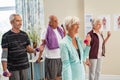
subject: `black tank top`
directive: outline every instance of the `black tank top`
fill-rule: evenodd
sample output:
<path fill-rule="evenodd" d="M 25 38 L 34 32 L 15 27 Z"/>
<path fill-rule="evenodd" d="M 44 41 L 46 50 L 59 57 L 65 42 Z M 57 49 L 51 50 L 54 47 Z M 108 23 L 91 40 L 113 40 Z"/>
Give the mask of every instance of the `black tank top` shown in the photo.
<path fill-rule="evenodd" d="M 80 50 L 78 49 L 76 49 L 80 60 L 81 60 Z"/>

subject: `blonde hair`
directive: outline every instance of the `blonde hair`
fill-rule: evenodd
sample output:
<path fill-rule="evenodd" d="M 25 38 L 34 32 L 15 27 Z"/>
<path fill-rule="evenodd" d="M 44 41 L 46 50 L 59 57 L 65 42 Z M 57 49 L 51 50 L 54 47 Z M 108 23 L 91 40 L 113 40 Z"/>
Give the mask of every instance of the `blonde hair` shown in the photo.
<path fill-rule="evenodd" d="M 92 21 L 92 26 L 94 27 L 95 26 L 100 22 L 101 24 L 101 19 L 97 18 L 94 18 Z"/>
<path fill-rule="evenodd" d="M 64 21 L 64 26 L 67 27 L 65 26 L 72 27 L 72 25 L 76 24 L 80 24 L 80 22 L 79 18 L 74 16 L 72 17 L 73 16 L 69 16 L 65 18 Z"/>

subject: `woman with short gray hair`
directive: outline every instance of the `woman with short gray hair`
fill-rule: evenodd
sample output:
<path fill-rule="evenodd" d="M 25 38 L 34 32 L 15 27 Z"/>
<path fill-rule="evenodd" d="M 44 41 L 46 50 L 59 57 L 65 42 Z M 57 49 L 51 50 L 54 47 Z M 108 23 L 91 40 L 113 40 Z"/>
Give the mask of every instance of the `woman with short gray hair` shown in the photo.
<path fill-rule="evenodd" d="M 74 17 L 68 16 L 70 17 L 66 17 L 65 20 L 65 25 L 67 32 L 66 36 L 64 37 L 60 43 L 61 56 L 62 64 L 62 80 L 85 80 L 85 74 L 83 62 L 89 54 L 90 46 L 89 47 L 91 39 L 89 35 L 85 38 L 88 40 L 88 43 L 87 43 L 85 48 L 82 47 L 82 40 L 77 36 L 76 35 L 78 32 L 78 30 L 80 26 L 80 22 L 79 18 L 75 17 Z"/>
<path fill-rule="evenodd" d="M 109 31 L 107 34 L 107 36 L 104 40 L 102 33 L 100 32 L 101 26 L 102 24 L 100 19 L 98 18 L 94 18 L 96 19 L 93 19 L 92 23 L 93 29 L 88 33 L 91 37 L 91 41 L 90 46 L 91 46 L 89 56 L 89 60 L 88 58 L 86 62 L 87 64 L 88 66 L 89 64 L 89 80 L 99 80 L 101 68 L 102 58 L 102 56 L 105 56 L 105 44 L 106 42 L 109 38 L 111 34 L 110 33 Z"/>

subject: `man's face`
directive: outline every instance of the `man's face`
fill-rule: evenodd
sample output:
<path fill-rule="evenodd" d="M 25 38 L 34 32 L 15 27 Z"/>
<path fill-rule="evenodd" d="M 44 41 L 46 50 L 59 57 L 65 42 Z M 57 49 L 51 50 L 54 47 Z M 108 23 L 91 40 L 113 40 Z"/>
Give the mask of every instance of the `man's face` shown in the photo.
<path fill-rule="evenodd" d="M 20 16 L 15 16 L 13 21 L 11 21 L 11 23 L 13 27 L 14 28 L 19 30 L 21 28 L 22 24 L 22 20 Z"/>
<path fill-rule="evenodd" d="M 55 29 L 56 28 L 58 27 L 58 21 L 57 17 L 53 17 L 50 22 L 50 26 Z"/>

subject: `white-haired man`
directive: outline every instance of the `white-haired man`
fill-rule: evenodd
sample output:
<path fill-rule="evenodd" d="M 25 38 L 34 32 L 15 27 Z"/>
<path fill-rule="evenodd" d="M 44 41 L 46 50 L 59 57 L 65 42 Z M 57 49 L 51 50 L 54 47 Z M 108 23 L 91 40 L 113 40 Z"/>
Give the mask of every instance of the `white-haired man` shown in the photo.
<path fill-rule="evenodd" d="M 45 61 L 45 76 L 47 80 L 61 80 L 60 76 L 61 77 L 62 66 L 60 52 L 59 45 L 59 41 L 62 40 L 63 36 L 64 38 L 64 31 L 61 31 L 63 30 L 59 27 L 58 26 L 58 20 L 56 16 L 52 15 L 49 17 L 49 24 L 47 30 L 42 34 L 41 38 L 44 42 L 45 46 L 46 44 L 45 49 L 45 54 L 46 54 L 45 58 L 46 56 Z"/>

